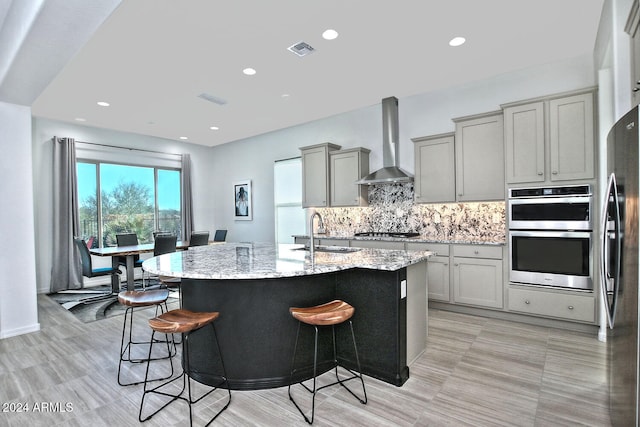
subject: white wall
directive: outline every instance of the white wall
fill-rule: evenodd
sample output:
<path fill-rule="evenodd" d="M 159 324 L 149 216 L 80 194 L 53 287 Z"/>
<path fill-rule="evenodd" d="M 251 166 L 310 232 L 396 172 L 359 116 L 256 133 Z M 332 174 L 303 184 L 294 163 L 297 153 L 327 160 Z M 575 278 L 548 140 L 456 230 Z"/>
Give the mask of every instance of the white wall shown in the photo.
<path fill-rule="evenodd" d="M 37 311 L 34 233 L 34 211 L 32 195 L 31 130 L 31 112 L 29 107 L 0 102 L 0 144 L 2 151 L 0 158 L 0 199 L 2 203 L 0 214 L 1 243 L 0 248 L 0 269 L 3 273 L 3 278 L 0 282 L 0 339 L 39 330 Z"/>
<path fill-rule="evenodd" d="M 51 137 L 55 136 L 62 137 L 72 137 L 79 141 L 143 149 L 175 154 L 190 153 L 192 162 L 192 187 L 194 195 L 194 229 L 213 231 L 217 226 L 212 212 L 215 201 L 206 195 L 210 193 L 211 181 L 211 149 L 203 146 L 164 139 L 72 124 L 38 118 L 34 118 L 32 143 L 33 149 L 35 223 L 35 232 L 37 237 L 36 256 L 38 293 L 48 292 L 50 287 L 52 232 L 52 199 L 51 195 L 52 159 Z M 95 259 L 96 266 L 107 266 L 111 263 L 109 258 Z M 131 150 L 132 160 L 137 153 Z"/>
<path fill-rule="evenodd" d="M 274 241 L 273 164 L 275 160 L 299 156 L 299 147 L 325 142 L 331 142 L 349 148 L 361 146 L 371 149 L 370 160 L 370 171 L 382 167 L 382 116 L 380 103 L 369 107 L 235 142 L 213 148 L 212 178 L 211 195 L 215 200 L 224 201 L 213 206 L 216 221 L 229 230 L 232 241 Z M 399 99 L 400 141 L 399 154 L 400 166 L 410 172 L 414 171 L 413 144 L 410 138 L 454 131 L 452 118 L 498 110 L 501 104 L 551 94 L 589 87 L 595 85 L 593 61 L 591 54 L 559 62 L 514 72 L 461 86 Z M 253 183 L 254 200 L 253 222 L 233 221 L 233 211 L 230 202 L 232 182 L 240 179 L 251 179 Z"/>

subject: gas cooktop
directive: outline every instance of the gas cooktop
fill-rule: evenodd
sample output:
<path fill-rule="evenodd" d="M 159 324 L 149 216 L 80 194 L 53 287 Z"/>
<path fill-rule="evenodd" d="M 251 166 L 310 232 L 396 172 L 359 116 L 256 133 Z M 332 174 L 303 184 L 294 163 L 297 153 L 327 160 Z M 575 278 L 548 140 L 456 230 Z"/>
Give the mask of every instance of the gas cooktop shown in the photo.
<path fill-rule="evenodd" d="M 353 234 L 356 237 L 386 237 L 407 238 L 416 237 L 420 235 L 419 233 L 415 232 L 375 232 L 362 232 Z"/>

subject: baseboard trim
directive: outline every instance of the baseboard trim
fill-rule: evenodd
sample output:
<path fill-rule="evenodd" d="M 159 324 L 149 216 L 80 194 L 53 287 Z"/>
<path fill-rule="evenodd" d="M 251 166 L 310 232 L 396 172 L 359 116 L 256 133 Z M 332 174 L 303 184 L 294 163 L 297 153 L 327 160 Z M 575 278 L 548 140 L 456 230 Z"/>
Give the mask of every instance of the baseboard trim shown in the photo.
<path fill-rule="evenodd" d="M 429 309 L 439 309 L 445 311 L 450 311 L 465 314 L 469 314 L 484 317 L 517 322 L 544 327 L 549 327 L 586 333 L 597 336 L 599 328 L 597 325 L 587 324 L 540 317 L 526 315 L 515 313 L 450 304 L 440 302 L 428 301 Z"/>
<path fill-rule="evenodd" d="M 39 322 L 34 324 L 6 331 L 0 329 L 0 339 L 10 338 L 11 337 L 25 334 L 40 331 L 40 326 Z"/>

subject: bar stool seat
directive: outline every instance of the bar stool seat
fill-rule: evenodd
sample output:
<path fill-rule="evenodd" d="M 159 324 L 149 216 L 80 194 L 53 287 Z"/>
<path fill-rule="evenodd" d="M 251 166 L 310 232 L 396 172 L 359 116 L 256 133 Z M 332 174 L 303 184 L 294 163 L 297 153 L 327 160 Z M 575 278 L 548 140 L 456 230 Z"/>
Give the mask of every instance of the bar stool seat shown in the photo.
<path fill-rule="evenodd" d="M 366 391 L 363 378 L 351 319 L 355 312 L 354 307 L 341 300 L 335 300 L 330 302 L 316 306 L 300 308 L 296 307 L 290 307 L 289 312 L 298 322 L 298 328 L 295 342 L 290 379 L 288 390 L 289 397 L 308 424 L 313 424 L 315 409 L 315 396 L 319 390 L 338 384 L 342 386 L 362 404 L 367 404 Z M 303 381 L 294 382 L 293 378 L 296 371 L 295 364 L 301 323 L 314 326 L 315 331 L 313 373 L 313 387 L 309 388 Z M 333 339 L 333 363 L 335 367 L 336 381 L 318 388 L 316 386 L 318 358 L 318 327 L 331 326 Z M 336 344 L 335 326 L 345 323 L 349 323 L 357 367 L 357 373 L 344 366 L 341 366 L 352 375 L 341 379 L 338 374 L 338 362 Z M 292 384 L 299 384 L 312 394 L 312 405 L 310 419 L 302 410 L 291 394 L 291 388 Z M 354 379 L 359 379 L 362 385 L 363 398 L 358 397 L 353 391 L 346 386 L 345 382 Z"/>
<path fill-rule="evenodd" d="M 156 307 L 156 316 L 159 308 L 162 312 L 169 311 L 166 303 L 169 293 L 168 289 L 156 289 L 158 290 L 138 291 L 133 290 L 121 291 L 118 295 L 118 299 L 119 303 L 127 307 L 124 315 L 120 353 L 120 357 L 118 369 L 118 384 L 124 386 L 140 384 L 144 381 L 136 381 L 124 383 L 121 378 L 121 374 L 122 362 L 138 363 L 149 362 L 149 360 L 155 360 L 166 359 L 175 356 L 176 352 L 175 342 L 168 337 L 164 340 L 155 341 L 162 342 L 167 344 L 167 355 L 165 356 L 150 358 L 131 358 L 131 351 L 133 345 L 151 345 L 151 341 L 133 341 L 133 314 L 135 308 L 139 308 Z M 173 375 L 173 371 L 166 377 L 157 378 L 154 380 L 161 380 L 169 378 Z M 125 337 L 127 329 L 129 332 L 128 341 L 125 346 Z"/>
<path fill-rule="evenodd" d="M 323 326 L 339 324 L 351 318 L 355 311 L 354 307 L 343 301 L 339 300 L 335 300 L 328 303 L 313 307 L 301 308 L 291 307 L 289 310 L 292 316 L 296 319 L 304 323 L 311 325 Z"/>
<path fill-rule="evenodd" d="M 141 307 L 161 304 L 167 301 L 169 293 L 167 289 L 156 289 L 158 290 L 140 291 L 123 291 L 118 294 L 118 301 L 125 306 L 136 307 Z"/>
<path fill-rule="evenodd" d="M 149 320 L 149 325 L 154 331 L 167 334 L 170 333 L 184 333 L 193 331 L 202 327 L 216 320 L 219 316 L 219 312 L 194 312 L 183 309 L 177 309 L 168 312 L 158 317 Z"/>
<path fill-rule="evenodd" d="M 174 309 L 149 320 L 149 325 L 152 330 L 152 342 L 155 333 L 162 333 L 166 334 L 181 333 L 183 346 L 183 373 L 151 389 L 147 389 L 149 364 L 146 371 L 142 399 L 140 404 L 139 421 L 143 422 L 148 420 L 170 404 L 178 399 L 186 401 L 189 406 L 190 425 L 192 425 L 192 405 L 198 402 L 222 386 L 227 389 L 228 397 L 226 404 L 211 419 L 207 424 L 208 425 L 214 420 L 229 406 L 231 399 L 231 394 L 221 353 L 214 322 L 219 316 L 219 312 L 195 312 L 184 309 Z M 190 334 L 208 325 L 213 329 L 216 346 L 220 358 L 222 375 L 214 375 L 220 378 L 220 382 L 214 386 L 208 391 L 196 399 L 193 399 L 191 391 L 191 381 L 189 360 L 189 340 Z M 149 393 L 153 393 L 172 398 L 167 403 L 146 417 L 142 415 L 146 397 Z M 178 394 L 170 393 L 161 390 L 166 386 L 182 378 L 182 388 Z M 148 350 L 150 356 L 153 343 Z M 187 396 L 183 396 L 186 386 Z M 172 359 L 169 359 L 172 366 L 173 371 Z"/>

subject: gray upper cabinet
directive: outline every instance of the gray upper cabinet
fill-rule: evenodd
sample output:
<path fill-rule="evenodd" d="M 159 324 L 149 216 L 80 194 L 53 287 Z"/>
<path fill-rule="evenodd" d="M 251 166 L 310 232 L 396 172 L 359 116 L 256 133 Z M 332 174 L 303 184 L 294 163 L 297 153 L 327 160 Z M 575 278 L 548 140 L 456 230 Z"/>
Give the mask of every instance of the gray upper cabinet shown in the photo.
<path fill-rule="evenodd" d="M 540 98 L 533 100 L 503 105 L 504 117 L 505 155 L 506 180 L 507 184 L 566 181 L 592 179 L 595 175 L 594 136 L 594 94 L 593 90 Z"/>
<path fill-rule="evenodd" d="M 625 31 L 630 35 L 631 57 L 631 83 L 632 93 L 631 91 L 632 106 L 640 104 L 640 22 L 640 8 L 638 0 L 634 0 L 630 12 L 625 28 Z"/>
<path fill-rule="evenodd" d="M 359 147 L 357 148 L 333 151 L 329 152 L 330 162 L 330 206 L 338 207 L 349 206 L 366 206 L 368 203 L 368 187 L 365 185 L 358 185 L 354 183 L 361 178 L 369 174 L 369 149 Z"/>
<path fill-rule="evenodd" d="M 455 135 L 455 147 L 456 201 L 462 201 L 505 200 L 505 189 L 503 125 L 503 111 L 499 111 L 480 115 L 470 116 L 454 119 L 456 128 Z"/>
<path fill-rule="evenodd" d="M 594 156 L 594 107 L 593 92 L 549 100 L 550 120 L 550 159 L 551 181 L 589 179 L 594 178 L 595 163 Z"/>
<path fill-rule="evenodd" d="M 455 167 L 454 132 L 426 137 L 413 138 L 414 146 L 415 174 L 414 186 L 415 192 L 415 201 L 418 203 L 451 202 L 455 201 Z"/>
<path fill-rule="evenodd" d="M 334 150 L 338 150 L 342 147 L 329 143 L 324 143 L 300 148 L 302 157 L 302 203 L 303 207 L 327 207 L 329 200 L 329 179 L 330 175 L 329 158 L 329 153 Z"/>
<path fill-rule="evenodd" d="M 544 155 L 545 149 L 544 102 L 536 102 L 528 104 L 509 107 L 504 109 L 504 128 L 506 167 L 506 183 L 535 182 L 544 181 L 545 161 Z"/>

